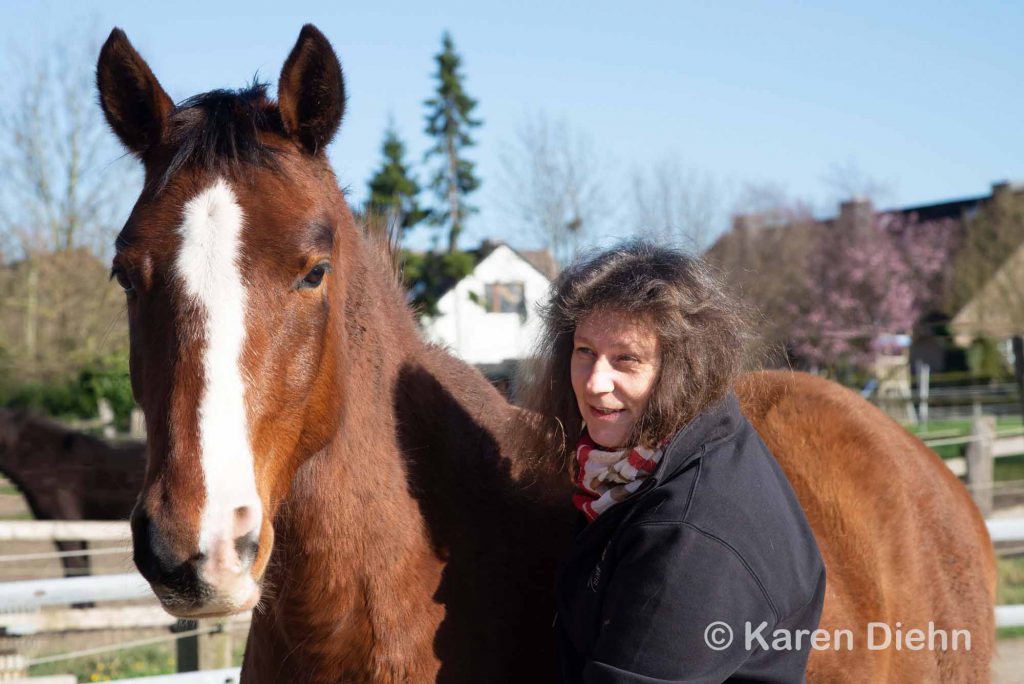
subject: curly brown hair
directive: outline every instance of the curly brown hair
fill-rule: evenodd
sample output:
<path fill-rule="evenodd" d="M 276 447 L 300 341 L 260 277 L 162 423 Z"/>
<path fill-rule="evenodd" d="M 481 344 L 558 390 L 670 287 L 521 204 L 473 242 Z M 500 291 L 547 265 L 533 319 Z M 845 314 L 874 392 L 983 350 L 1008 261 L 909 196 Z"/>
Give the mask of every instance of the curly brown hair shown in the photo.
<path fill-rule="evenodd" d="M 743 309 L 725 293 L 723 285 L 703 261 L 680 251 L 637 239 L 584 258 L 567 268 L 552 285 L 550 301 L 540 311 L 544 324 L 533 359 L 522 366 L 516 384 L 516 402 L 539 418 L 551 421 L 547 430 L 528 430 L 529 450 L 571 463 L 576 442 L 584 427 L 571 383 L 570 364 L 576 326 L 590 314 L 603 311 L 622 313 L 655 328 L 661 351 L 660 368 L 648 405 L 634 426 L 628 443 L 652 446 L 672 435 L 707 407 L 724 397 L 740 372 L 747 331 Z"/>

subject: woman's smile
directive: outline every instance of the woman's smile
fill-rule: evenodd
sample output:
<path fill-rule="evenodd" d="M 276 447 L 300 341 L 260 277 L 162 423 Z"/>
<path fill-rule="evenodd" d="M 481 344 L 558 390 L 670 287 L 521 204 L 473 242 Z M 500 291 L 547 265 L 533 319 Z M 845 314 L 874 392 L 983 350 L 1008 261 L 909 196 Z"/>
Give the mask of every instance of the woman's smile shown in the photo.
<path fill-rule="evenodd" d="M 625 409 L 609 409 L 593 406 L 589 406 L 593 415 L 594 419 L 601 420 L 611 420 L 618 419 L 620 415 L 626 413 Z"/>

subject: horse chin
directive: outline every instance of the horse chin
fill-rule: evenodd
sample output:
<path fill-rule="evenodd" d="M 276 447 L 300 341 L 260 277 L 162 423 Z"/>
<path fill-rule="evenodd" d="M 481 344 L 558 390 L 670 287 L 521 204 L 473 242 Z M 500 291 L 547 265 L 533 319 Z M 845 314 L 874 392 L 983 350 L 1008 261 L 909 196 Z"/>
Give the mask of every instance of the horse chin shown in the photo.
<path fill-rule="evenodd" d="M 154 590 L 164 610 L 175 617 L 182 618 L 207 618 L 224 617 L 245 612 L 254 608 L 259 602 L 261 598 L 261 592 L 259 586 L 254 582 L 246 582 L 246 587 L 229 595 L 211 597 L 199 600 L 184 599 L 164 591 Z"/>

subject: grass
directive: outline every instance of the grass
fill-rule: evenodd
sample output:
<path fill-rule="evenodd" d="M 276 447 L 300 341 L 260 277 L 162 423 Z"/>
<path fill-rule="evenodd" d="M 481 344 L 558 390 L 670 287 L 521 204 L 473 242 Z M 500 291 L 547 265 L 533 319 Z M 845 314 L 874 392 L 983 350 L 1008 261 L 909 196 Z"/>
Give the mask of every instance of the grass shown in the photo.
<path fill-rule="evenodd" d="M 30 667 L 29 673 L 31 677 L 58 674 L 73 674 L 79 682 L 100 682 L 135 677 L 139 677 L 174 673 L 176 669 L 176 659 L 174 643 L 138 647 L 110 653 L 38 665 Z"/>
<path fill-rule="evenodd" d="M 970 435 L 972 421 L 968 419 L 932 420 L 926 426 L 916 425 L 909 425 L 905 426 L 907 430 L 923 439 L 939 439 L 965 437 Z M 1005 464 L 1001 469 L 1000 462 L 1012 460 L 1017 457 L 1010 457 L 996 460 L 996 480 L 1018 479 L 1024 477 L 1024 466 Z M 953 444 L 931 447 L 943 459 L 963 457 L 965 444 Z M 997 416 L 996 421 L 996 432 L 1022 428 L 1022 421 L 1020 416 Z M 1003 475 L 999 475 L 1002 469 Z"/>
<path fill-rule="evenodd" d="M 120 679 L 175 673 L 177 669 L 175 644 L 170 642 L 164 644 L 148 645 L 105 654 L 34 666 L 30 668 L 30 677 L 58 674 L 73 674 L 79 682 L 91 682 L 114 681 Z M 233 633 L 232 664 L 237 667 L 241 665 L 246 642 L 246 631 L 240 630 Z"/>
<path fill-rule="evenodd" d="M 0 520 L 5 521 L 29 521 L 35 519 L 30 511 L 21 511 L 7 514 L 0 515 Z"/>
<path fill-rule="evenodd" d="M 1024 557 L 1017 557 L 1013 558 L 997 558 L 997 590 L 996 605 L 1024 604 Z M 1024 626 L 1019 627 L 1005 627 L 997 630 L 997 638 L 1017 638 L 1024 637 Z"/>
<path fill-rule="evenodd" d="M 949 459 L 963 456 L 963 445 L 939 445 L 941 446 L 930 447 L 943 459 Z"/>
<path fill-rule="evenodd" d="M 1003 627 L 997 629 L 997 639 L 1021 638 L 1024 637 L 1024 627 Z"/>
<path fill-rule="evenodd" d="M 237 630 L 232 635 L 232 665 L 238 667 L 242 665 L 248 634 L 247 630 Z"/>
<path fill-rule="evenodd" d="M 925 439 L 929 434 L 940 433 L 942 437 L 964 437 L 970 434 L 972 420 L 968 418 L 963 419 L 937 420 L 929 421 L 926 426 L 920 425 L 912 425 L 906 426 L 909 431 L 918 436 L 925 435 Z M 1022 420 L 1020 416 L 996 416 L 996 430 L 1001 431 L 1022 427 Z"/>
<path fill-rule="evenodd" d="M 1004 481 L 1024 479 L 1024 454 L 1019 454 L 995 459 L 994 468 L 994 481 Z"/>
<path fill-rule="evenodd" d="M 997 605 L 1024 604 L 1024 557 L 1016 557 L 1012 558 L 997 558 Z"/>

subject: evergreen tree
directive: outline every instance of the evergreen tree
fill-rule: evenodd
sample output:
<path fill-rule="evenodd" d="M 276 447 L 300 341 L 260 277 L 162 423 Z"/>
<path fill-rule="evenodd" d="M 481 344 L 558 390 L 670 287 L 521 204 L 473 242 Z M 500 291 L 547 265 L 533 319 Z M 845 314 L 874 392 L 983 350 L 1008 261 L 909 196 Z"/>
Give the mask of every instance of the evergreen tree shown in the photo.
<path fill-rule="evenodd" d="M 385 218 L 388 226 L 394 226 L 399 237 L 425 218 L 428 213 L 421 209 L 418 202 L 420 188 L 415 178 L 408 169 L 404 161 L 405 149 L 393 124 L 391 122 L 386 130 L 382 148 L 383 159 L 379 169 L 369 181 L 370 197 L 366 206 L 367 213 Z"/>
<path fill-rule="evenodd" d="M 465 217 L 475 209 L 465 202 L 465 196 L 477 189 L 480 183 L 474 173 L 474 163 L 462 157 L 464 150 L 474 144 L 469 131 L 480 125 L 481 121 L 472 117 L 472 112 L 478 103 L 464 92 L 462 82 L 463 76 L 460 72 L 461 58 L 455 51 L 451 35 L 445 32 L 442 38 L 442 51 L 435 57 L 437 64 L 437 90 L 435 96 L 427 100 L 426 133 L 436 139 L 436 143 L 427 153 L 427 159 L 438 159 L 438 168 L 431 180 L 431 187 L 437 195 L 441 208 L 431 213 L 436 224 L 449 226 L 448 253 L 457 252 L 457 239 L 462 230 Z"/>

